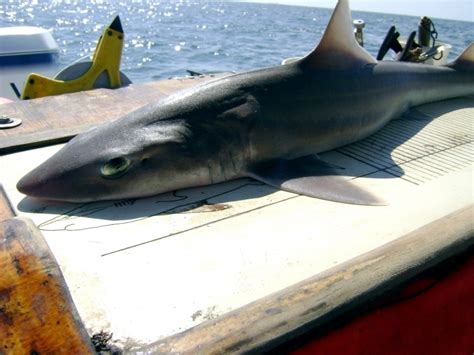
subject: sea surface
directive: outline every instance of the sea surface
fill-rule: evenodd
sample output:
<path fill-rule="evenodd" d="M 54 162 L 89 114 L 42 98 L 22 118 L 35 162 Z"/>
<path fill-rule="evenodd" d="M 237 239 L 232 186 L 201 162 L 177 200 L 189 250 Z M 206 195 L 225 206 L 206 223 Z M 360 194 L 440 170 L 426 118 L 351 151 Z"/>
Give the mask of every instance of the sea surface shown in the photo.
<path fill-rule="evenodd" d="M 331 10 L 310 7 L 230 2 L 129 0 L 1 0 L 0 5 L 0 26 L 31 25 L 51 29 L 61 51 L 59 62 L 64 66 L 92 53 L 103 29 L 119 14 L 125 33 L 125 46 L 122 61 L 122 70 L 133 82 L 144 82 L 187 74 L 186 69 L 202 72 L 217 71 L 240 71 L 277 65 L 285 58 L 305 55 L 318 43 L 330 17 Z M 352 18 L 366 21 L 365 38 L 366 49 L 375 56 L 390 26 L 394 24 L 402 36 L 408 36 L 411 31 L 416 30 L 419 18 L 415 17 L 361 12 L 355 11 Z M 474 24 L 469 22 L 433 19 L 441 41 L 450 43 L 453 47 L 450 59 L 455 58 L 474 38 Z"/>

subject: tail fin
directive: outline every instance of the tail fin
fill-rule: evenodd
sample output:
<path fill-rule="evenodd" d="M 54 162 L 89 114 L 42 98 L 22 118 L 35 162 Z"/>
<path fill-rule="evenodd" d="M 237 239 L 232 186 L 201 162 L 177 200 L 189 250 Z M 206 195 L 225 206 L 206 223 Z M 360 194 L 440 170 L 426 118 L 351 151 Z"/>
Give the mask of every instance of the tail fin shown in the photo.
<path fill-rule="evenodd" d="M 450 63 L 445 66 L 447 66 L 459 71 L 474 71 L 474 43 L 471 43 L 457 59 Z"/>

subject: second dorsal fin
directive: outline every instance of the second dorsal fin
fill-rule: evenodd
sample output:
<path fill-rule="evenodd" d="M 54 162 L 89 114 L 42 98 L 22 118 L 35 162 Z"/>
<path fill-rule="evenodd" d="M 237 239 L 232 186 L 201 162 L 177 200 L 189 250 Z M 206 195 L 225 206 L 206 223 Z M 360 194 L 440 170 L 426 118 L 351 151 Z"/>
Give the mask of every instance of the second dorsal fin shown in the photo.
<path fill-rule="evenodd" d="M 368 52 L 357 43 L 353 31 L 351 15 L 348 0 L 339 0 L 337 5 L 331 17 L 330 21 L 320 42 L 316 48 L 303 59 L 303 62 L 313 68 L 342 70 L 360 67 L 370 63 L 377 63 L 376 59 L 371 56 Z"/>

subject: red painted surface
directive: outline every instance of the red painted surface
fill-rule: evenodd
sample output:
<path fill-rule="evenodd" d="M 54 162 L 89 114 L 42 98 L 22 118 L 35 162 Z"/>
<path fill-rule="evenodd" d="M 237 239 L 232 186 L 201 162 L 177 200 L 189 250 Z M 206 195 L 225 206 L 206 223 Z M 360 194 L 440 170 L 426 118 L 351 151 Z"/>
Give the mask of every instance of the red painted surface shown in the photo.
<path fill-rule="evenodd" d="M 446 267 L 441 275 L 439 273 L 416 280 L 403 289 L 388 305 L 376 309 L 319 338 L 307 342 L 299 349 L 293 352 L 295 355 L 312 354 L 420 354 L 461 354 L 470 355 L 474 354 L 474 256 L 471 255 L 467 260 L 460 265 L 448 265 L 447 269 L 455 269 L 446 274 Z"/>

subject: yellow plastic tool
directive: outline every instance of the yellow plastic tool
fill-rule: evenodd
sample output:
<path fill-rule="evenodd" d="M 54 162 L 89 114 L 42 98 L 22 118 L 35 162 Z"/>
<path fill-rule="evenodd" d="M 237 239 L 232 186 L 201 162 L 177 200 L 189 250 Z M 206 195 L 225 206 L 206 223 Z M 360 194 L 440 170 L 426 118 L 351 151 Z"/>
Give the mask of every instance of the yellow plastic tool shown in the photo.
<path fill-rule="evenodd" d="M 99 41 L 92 60 L 92 64 L 88 71 L 78 78 L 70 80 L 58 80 L 45 77 L 34 73 L 30 74 L 26 82 L 21 98 L 25 100 L 42 97 L 89 90 L 93 89 L 95 83 L 100 75 L 105 72 L 108 75 L 110 88 L 119 88 L 122 84 L 120 74 L 120 64 L 123 45 L 124 35 L 119 16 L 117 16 L 111 24 L 104 31 Z"/>

